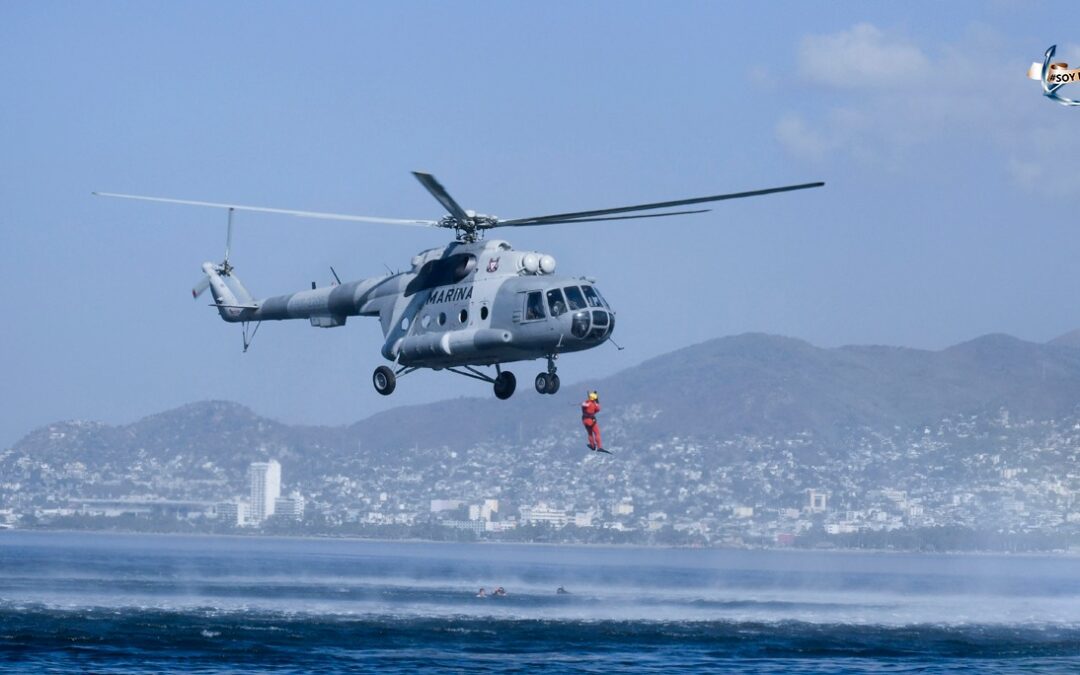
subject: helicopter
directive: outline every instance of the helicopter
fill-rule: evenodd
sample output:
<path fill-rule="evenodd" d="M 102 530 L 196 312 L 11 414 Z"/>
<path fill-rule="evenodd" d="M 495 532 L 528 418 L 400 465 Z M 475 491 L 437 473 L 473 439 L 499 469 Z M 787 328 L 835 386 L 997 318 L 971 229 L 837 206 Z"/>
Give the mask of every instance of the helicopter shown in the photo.
<path fill-rule="evenodd" d="M 383 396 L 392 394 L 400 378 L 421 369 L 443 370 L 489 383 L 498 399 L 509 399 L 516 390 L 516 376 L 502 365 L 546 358 L 546 367 L 533 379 L 536 392 L 554 395 L 561 386 L 555 362 L 560 355 L 595 348 L 612 338 L 617 315 L 591 278 L 556 276 L 556 258 L 544 252 L 515 250 L 507 241 L 483 238 L 487 229 L 652 218 L 704 213 L 710 209 L 667 210 L 656 214 L 643 212 L 820 187 L 825 183 L 818 182 L 628 206 L 509 219 L 463 209 L 431 173 L 413 172 L 415 177 L 448 213 L 438 220 L 395 219 L 102 192 L 93 192 L 98 196 L 217 208 L 227 210 L 226 245 L 223 261 L 202 263 L 203 276 L 191 291 L 196 300 L 208 289 L 223 321 L 242 324 L 244 352 L 263 321 L 307 319 L 314 328 L 342 327 L 350 316 L 378 317 L 384 337 L 381 355 L 394 366 L 380 365 L 372 373 L 373 388 Z M 238 279 L 230 260 L 234 213 L 238 211 L 291 215 L 309 218 L 451 229 L 455 240 L 444 246 L 425 250 L 412 257 L 410 270 L 342 283 L 334 269 L 332 284 L 256 300 Z M 494 374 L 480 370 L 494 367 Z"/>

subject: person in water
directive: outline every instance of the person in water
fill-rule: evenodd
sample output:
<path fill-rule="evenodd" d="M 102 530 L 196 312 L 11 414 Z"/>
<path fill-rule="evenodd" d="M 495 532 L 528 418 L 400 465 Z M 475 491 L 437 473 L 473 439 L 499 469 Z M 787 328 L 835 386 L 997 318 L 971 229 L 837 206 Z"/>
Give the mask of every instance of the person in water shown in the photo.
<path fill-rule="evenodd" d="M 582 421 L 587 433 L 587 446 L 590 450 L 609 454 L 611 453 L 602 447 L 600 431 L 596 416 L 600 409 L 598 393 L 595 391 L 589 391 L 586 399 L 582 404 Z"/>
<path fill-rule="evenodd" d="M 481 587 L 476 594 L 476 597 L 487 597 L 487 595 L 484 587 Z"/>
<path fill-rule="evenodd" d="M 506 592 L 503 587 L 500 586 L 493 591 L 492 595 L 495 596 L 505 596 Z"/>
<path fill-rule="evenodd" d="M 569 590 L 568 592 L 563 586 L 559 586 L 556 591 L 557 594 L 569 594 Z"/>

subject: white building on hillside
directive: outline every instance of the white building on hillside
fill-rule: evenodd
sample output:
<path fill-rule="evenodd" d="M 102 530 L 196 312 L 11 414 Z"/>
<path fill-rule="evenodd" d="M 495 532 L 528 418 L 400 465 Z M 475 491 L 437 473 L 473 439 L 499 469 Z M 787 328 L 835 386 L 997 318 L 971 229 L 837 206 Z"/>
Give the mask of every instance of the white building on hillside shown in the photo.
<path fill-rule="evenodd" d="M 275 501 L 275 507 L 274 512 L 277 517 L 298 521 L 303 520 L 305 511 L 306 502 L 303 496 L 295 491 L 287 497 L 278 497 Z"/>
<path fill-rule="evenodd" d="M 568 518 L 566 510 L 554 508 L 543 502 L 531 506 L 524 506 L 520 508 L 521 520 L 529 525 L 544 523 L 549 524 L 556 528 L 562 528 L 567 524 Z"/>
<path fill-rule="evenodd" d="M 276 500 L 280 496 L 281 482 L 281 465 L 275 460 L 270 460 L 266 462 L 255 462 L 250 465 L 251 489 L 251 516 L 254 521 L 261 522 L 275 513 Z"/>

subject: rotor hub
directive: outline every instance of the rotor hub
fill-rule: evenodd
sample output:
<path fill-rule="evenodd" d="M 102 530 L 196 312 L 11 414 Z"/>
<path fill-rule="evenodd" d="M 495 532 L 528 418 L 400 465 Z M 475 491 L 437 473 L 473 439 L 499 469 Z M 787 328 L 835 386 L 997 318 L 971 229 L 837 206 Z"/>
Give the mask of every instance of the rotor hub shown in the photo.
<path fill-rule="evenodd" d="M 441 227 L 454 230 L 458 241 L 465 243 L 474 243 L 483 237 L 482 231 L 497 226 L 499 221 L 498 217 L 484 214 L 478 214 L 470 210 L 468 210 L 464 219 L 451 215 L 443 216 L 437 224 Z"/>

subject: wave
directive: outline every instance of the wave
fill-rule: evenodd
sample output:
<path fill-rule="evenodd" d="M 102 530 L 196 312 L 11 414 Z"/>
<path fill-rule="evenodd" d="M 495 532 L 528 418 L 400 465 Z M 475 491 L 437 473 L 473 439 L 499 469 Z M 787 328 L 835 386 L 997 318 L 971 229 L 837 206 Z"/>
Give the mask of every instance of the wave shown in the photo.
<path fill-rule="evenodd" d="M 64 610 L 29 605 L 0 609 L 0 641 L 7 653 L 88 650 L 182 654 L 210 653 L 253 657 L 328 649 L 355 655 L 398 650 L 423 650 L 502 653 L 647 651 L 674 648 L 722 658 L 865 658 L 918 657 L 934 659 L 978 659 L 1080 657 L 1080 627 L 924 624 L 903 626 L 860 625 L 782 621 L 774 622 L 535 619 L 525 618 L 427 617 L 361 614 L 320 615 L 294 612 L 230 611 L 207 607 L 184 611 L 91 608 Z"/>
<path fill-rule="evenodd" d="M 860 626 L 899 629 L 927 625 L 962 628 L 973 625 L 1040 630 L 1080 630 L 1080 619 L 1058 615 L 1066 611 L 1041 605 L 1022 611 L 992 603 L 944 610 L 941 604 L 915 605 L 898 599 L 891 603 L 753 599 L 625 597 L 512 593 L 505 597 L 476 597 L 473 591 L 450 589 L 433 592 L 428 589 L 327 589 L 327 593 L 283 593 L 264 587 L 260 596 L 237 589 L 237 594 L 192 595 L 108 592 L 75 596 L 44 593 L 0 599 L 0 612 L 38 611 L 45 614 L 56 612 L 74 617 L 158 613 L 171 616 L 231 614 L 322 619 L 393 618 L 398 621 L 429 620 L 526 621 L 640 623 L 668 622 L 777 625 L 783 623 L 828 626 Z"/>
<path fill-rule="evenodd" d="M 0 544 L 0 670 L 119 673 L 276 671 L 361 672 L 496 672 L 508 670 L 562 672 L 822 672 L 935 673 L 954 672 L 1080 672 L 1080 577 L 1069 560 L 786 555 L 767 552 L 657 552 L 417 545 L 190 539 L 33 537 L 28 545 Z M 507 588 L 507 597 L 475 597 L 479 586 Z"/>

